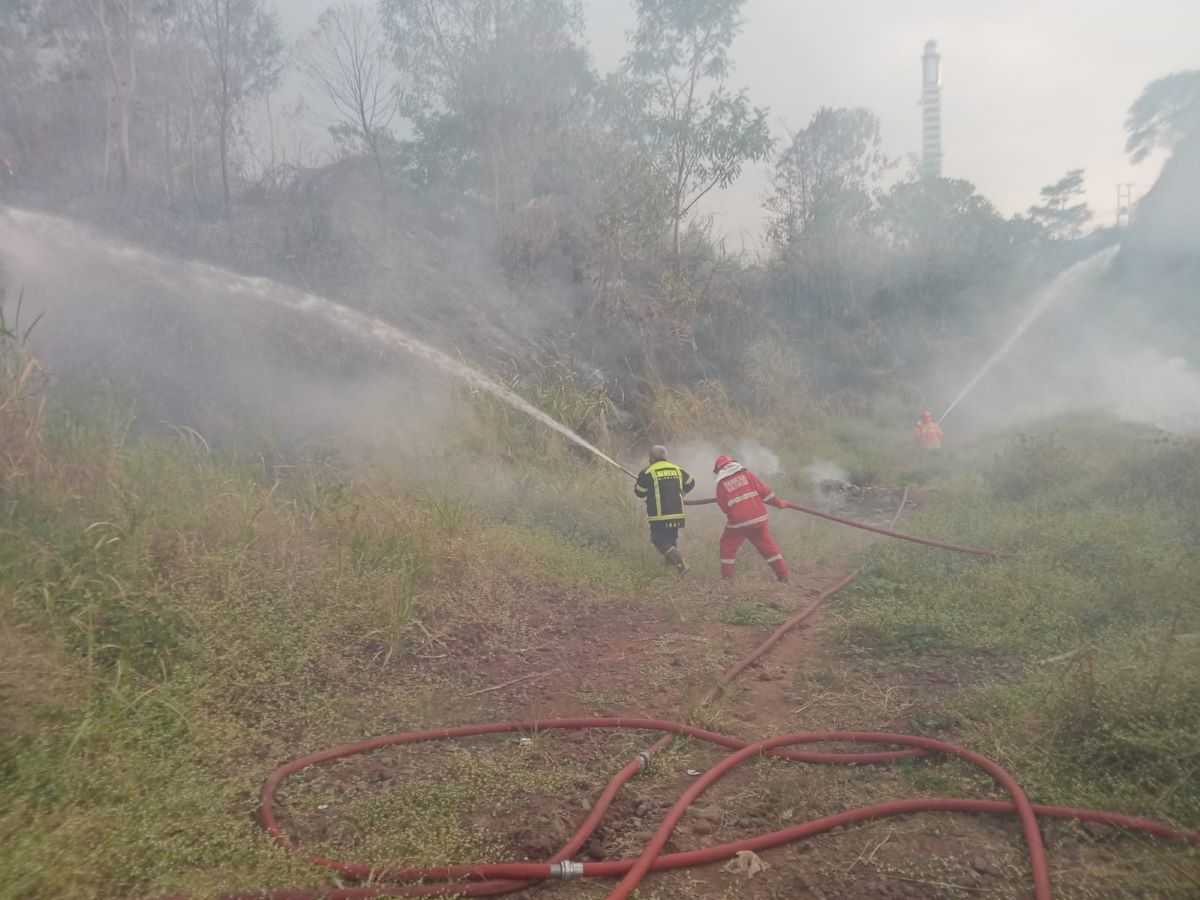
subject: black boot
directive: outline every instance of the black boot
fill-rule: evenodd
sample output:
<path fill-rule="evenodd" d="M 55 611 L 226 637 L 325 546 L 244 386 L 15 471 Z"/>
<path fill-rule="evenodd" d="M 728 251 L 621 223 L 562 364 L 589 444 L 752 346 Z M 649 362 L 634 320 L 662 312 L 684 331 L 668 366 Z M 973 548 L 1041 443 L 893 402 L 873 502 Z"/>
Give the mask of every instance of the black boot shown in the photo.
<path fill-rule="evenodd" d="M 664 555 L 667 562 L 675 566 L 678 573 L 682 575 L 688 571 L 688 567 L 681 554 L 676 547 L 671 547 Z"/>

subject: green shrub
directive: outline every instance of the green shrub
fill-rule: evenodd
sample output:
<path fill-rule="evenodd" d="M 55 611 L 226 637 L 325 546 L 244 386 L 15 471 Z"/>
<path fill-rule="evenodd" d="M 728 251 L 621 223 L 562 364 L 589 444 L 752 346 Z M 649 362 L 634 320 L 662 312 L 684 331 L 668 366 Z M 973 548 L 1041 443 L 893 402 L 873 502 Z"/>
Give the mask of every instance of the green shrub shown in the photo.
<path fill-rule="evenodd" d="M 907 522 L 908 530 L 977 546 L 1017 551 L 1017 558 L 988 560 L 893 542 L 872 550 L 867 574 L 831 610 L 843 639 L 880 665 L 923 665 L 930 656 L 958 669 L 977 686 L 938 713 L 959 726 L 959 738 L 977 745 L 1001 747 L 1019 780 L 1045 800 L 1169 814 L 1194 827 L 1200 820 L 1200 767 L 1195 766 L 1194 749 L 1200 741 L 1200 658 L 1194 636 L 1200 632 L 1200 603 L 1193 586 L 1200 581 L 1200 556 L 1195 551 L 1194 509 L 1200 504 L 1200 441 L 1158 440 L 1120 427 L 1108 433 L 1086 422 L 1014 440 L 995 460 L 984 481 L 954 474 L 940 484 L 938 502 Z M 1002 680 L 985 676 L 998 663 L 1007 674 Z"/>

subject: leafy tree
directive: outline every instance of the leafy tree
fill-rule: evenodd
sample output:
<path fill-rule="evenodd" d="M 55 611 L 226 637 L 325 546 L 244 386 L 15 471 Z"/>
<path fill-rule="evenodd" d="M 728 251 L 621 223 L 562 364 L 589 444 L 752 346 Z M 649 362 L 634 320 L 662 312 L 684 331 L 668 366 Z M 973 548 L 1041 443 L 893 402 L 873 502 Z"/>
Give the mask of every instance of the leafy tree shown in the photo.
<path fill-rule="evenodd" d="M 11 160 L 22 179 L 39 179 L 63 185 L 81 186 L 90 174 L 90 135 L 104 133 L 104 123 L 98 116 L 102 107 L 92 85 L 101 80 L 91 42 L 91 15 L 83 4 L 54 2 L 50 0 L 10 0 L 0 4 L 0 127 L 0 156 Z"/>
<path fill-rule="evenodd" d="M 382 0 L 381 8 L 405 85 L 401 109 L 414 122 L 419 139 L 417 149 L 428 178 L 485 189 L 496 212 L 513 209 L 534 193 L 538 170 L 587 112 L 594 79 L 580 37 L 583 20 L 577 0 Z"/>
<path fill-rule="evenodd" d="M 1132 106 L 1125 124 L 1129 134 L 1127 149 L 1136 163 L 1158 148 L 1169 154 L 1154 185 L 1139 199 L 1133 226 L 1122 240 L 1123 277 L 1130 297 L 1137 297 L 1136 319 L 1143 322 L 1172 323 L 1157 339 L 1190 355 L 1196 352 L 1196 337 L 1200 332 L 1200 306 L 1196 302 L 1196 286 L 1200 281 L 1200 69 L 1173 74 L 1150 83 Z"/>
<path fill-rule="evenodd" d="M 883 199 L 881 205 L 881 224 L 892 248 L 903 253 L 935 260 L 939 257 L 944 260 L 976 256 L 972 249 L 1007 241 L 1008 224 L 989 201 L 975 190 L 974 185 L 964 180 L 942 179 L 933 183 L 918 179 L 904 181 L 894 186 Z"/>
<path fill-rule="evenodd" d="M 948 353 L 954 356 L 991 349 L 995 326 L 1008 327 L 1011 305 L 1021 303 L 1047 275 L 1038 260 L 1046 233 L 1039 227 L 1022 217 L 1005 218 L 968 182 L 954 179 L 916 180 L 897 184 L 883 201 L 882 220 L 890 241 L 890 261 L 885 271 L 884 288 L 873 301 L 893 346 L 907 365 L 917 372 L 937 373 L 936 363 Z"/>
<path fill-rule="evenodd" d="M 1175 73 L 1150 83 L 1130 108 L 1125 124 L 1128 135 L 1126 149 L 1136 164 L 1157 148 L 1172 149 L 1182 140 L 1200 133 L 1200 69 Z"/>
<path fill-rule="evenodd" d="M 623 62 L 623 87 L 629 90 L 631 135 L 641 144 L 668 183 L 672 208 L 672 248 L 677 270 L 681 262 L 680 237 L 683 222 L 709 191 L 726 187 L 738 177 L 745 163 L 764 159 L 773 147 L 764 109 L 751 107 L 745 93 L 729 94 L 723 87 L 730 71 L 729 48 L 740 29 L 742 0 L 637 0 L 638 25 L 633 36 L 633 47 Z"/>
<path fill-rule="evenodd" d="M 815 114 L 808 126 L 797 133 L 776 164 L 773 180 L 774 191 L 765 204 L 772 217 L 767 230 L 779 253 L 776 275 L 787 277 L 793 297 L 793 312 L 801 319 L 853 318 L 861 313 L 862 299 L 870 295 L 878 282 L 883 244 L 873 232 L 877 209 L 876 192 L 892 162 L 882 153 L 878 118 L 864 109 L 821 109 Z"/>
<path fill-rule="evenodd" d="M 0 6 L 0 81 L 5 87 L 0 93 L 0 157 L 11 161 L 11 157 L 21 157 L 21 162 L 38 157 L 31 151 L 36 142 L 39 129 L 35 118 L 29 114 L 29 96 L 41 90 L 48 77 L 38 51 L 48 34 L 44 4 L 36 0 L 15 0 Z"/>
<path fill-rule="evenodd" d="M 307 77 L 332 103 L 338 120 L 330 130 L 335 139 L 369 153 L 375 162 L 381 183 L 384 179 L 381 149 L 393 139 L 389 129 L 397 111 L 398 94 L 382 32 L 372 10 L 358 3 L 345 2 L 324 11 L 319 18 L 317 27 L 302 52 L 300 65 Z"/>
<path fill-rule="evenodd" d="M 1086 225 L 1094 216 L 1086 201 L 1074 203 L 1075 199 L 1081 199 L 1084 193 L 1084 173 L 1082 169 L 1074 169 L 1058 181 L 1041 189 L 1042 204 L 1031 206 L 1028 212 L 1031 219 L 1042 226 L 1053 240 L 1075 239 L 1081 236 Z"/>
<path fill-rule="evenodd" d="M 277 85 L 283 69 L 283 49 L 276 17 L 265 9 L 263 0 L 190 0 L 189 12 L 195 32 L 210 56 L 216 79 L 216 111 L 223 212 L 228 218 L 230 202 L 230 158 L 234 139 L 239 129 L 246 101 L 264 95 Z"/>
<path fill-rule="evenodd" d="M 775 217 L 770 226 L 771 235 L 780 246 L 788 246 L 822 221 L 864 223 L 874 205 L 873 193 L 894 163 L 882 151 L 882 138 L 878 117 L 866 109 L 834 109 L 822 107 L 813 117 L 808 126 L 794 135 L 790 144 L 777 160 L 772 181 L 773 191 L 765 206 Z"/>

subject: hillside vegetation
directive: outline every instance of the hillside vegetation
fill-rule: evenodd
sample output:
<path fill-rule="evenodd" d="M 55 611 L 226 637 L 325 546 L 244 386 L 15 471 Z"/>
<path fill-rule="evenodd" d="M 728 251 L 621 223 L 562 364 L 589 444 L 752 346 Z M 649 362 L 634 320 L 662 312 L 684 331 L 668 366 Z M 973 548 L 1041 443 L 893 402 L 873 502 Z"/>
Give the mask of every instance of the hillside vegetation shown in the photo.
<path fill-rule="evenodd" d="M 66 212 L 143 243 L 309 288 L 408 328 L 447 350 L 523 375 L 556 352 L 570 357 L 634 415 L 662 388 L 715 383 L 738 404 L 766 416 L 761 374 L 779 365 L 804 371 L 823 408 L 863 414 L 880 405 L 912 411 L 940 402 L 1018 314 L 1025 297 L 1057 271 L 1122 237 L 1099 224 L 1083 199 L 1086 173 L 1076 169 L 1046 188 L 1025 213 L 1007 217 L 964 177 L 925 179 L 887 151 L 879 116 L 868 109 L 819 107 L 793 134 L 774 133 L 772 113 L 739 88 L 736 50 L 747 10 L 743 0 L 632 2 L 638 21 L 620 63 L 606 73 L 591 59 L 581 5 L 570 0 L 447 0 L 340 4 L 289 49 L 265 0 L 239 0 L 231 15 L 214 17 L 206 1 L 118 4 L 108 28 L 87 11 L 22 0 L 0 12 L 0 74 L 11 89 L 0 101 L 0 154 L 6 162 L 0 201 Z M 1129 151 L 1136 160 L 1158 150 L 1173 155 L 1163 183 L 1139 209 L 1109 289 L 1093 291 L 1086 323 L 1110 336 L 1172 341 L 1192 353 L 1195 333 L 1180 292 L 1196 269 L 1194 147 L 1197 72 L 1179 72 L 1149 84 L 1128 113 Z M 735 250 L 704 215 L 709 203 L 756 165 L 770 174 L 761 232 Z M 291 65 L 316 104 L 333 105 L 329 147 L 320 153 L 285 143 L 287 118 L 266 104 Z M 63 59 L 49 65 L 46 47 L 60 47 Z M 338 103 L 346 97 L 375 98 L 366 105 Z"/>
<path fill-rule="evenodd" d="M 562 440 L 493 400 L 465 396 L 459 425 L 442 435 L 452 467 L 437 458 L 391 466 L 364 458 L 362 446 L 312 448 L 279 463 L 252 446 L 212 450 L 200 433 L 179 426 L 146 430 L 117 395 L 55 398 L 42 370 L 12 330 L 0 340 L 0 831 L 4 897 L 105 896 L 321 882 L 267 842 L 251 816 L 264 768 L 297 752 L 372 731 L 486 719 L 488 696 L 450 710 L 443 701 L 479 681 L 469 665 L 435 679 L 414 672 L 414 662 L 446 654 L 443 636 L 461 627 L 510 640 L 527 603 L 547 595 L 577 612 L 643 590 L 664 575 L 626 478 L 583 459 Z M 486 845 L 453 829 L 457 811 L 467 812 L 476 793 L 458 787 L 450 818 L 428 817 L 411 824 L 413 846 L 428 863 L 483 855 Z M 587 395 L 559 381 L 530 396 L 558 414 Z M 729 408 L 720 413 L 733 428 L 742 415 Z M 477 478 L 458 477 L 476 464 Z"/>
<path fill-rule="evenodd" d="M 1197 535 L 1200 488 L 1200 443 L 1101 421 L 1065 419 L 1011 438 L 999 450 L 977 453 L 961 467 L 976 473 L 951 476 L 938 486 L 938 500 L 913 525 L 934 534 L 952 534 L 973 545 L 1011 548 L 1019 558 L 983 568 L 953 556 L 891 543 L 876 549 L 867 574 L 832 611 L 849 650 L 885 670 L 939 664 L 971 680 L 976 669 L 989 676 L 929 715 L 925 728 L 992 751 L 1032 793 L 1069 805 L 1148 810 L 1194 828 L 1200 814 L 1200 767 L 1194 753 L 1200 734 L 1200 605 L 1191 587 L 1200 575 Z"/>
<path fill-rule="evenodd" d="M 117 898 L 336 884 L 269 842 L 254 817 L 261 780 L 285 759 L 365 736 L 502 718 L 653 714 L 747 736 L 841 727 L 933 733 L 996 757 L 1041 803 L 1093 805 L 1200 829 L 1200 442 L 1149 427 L 1175 416 L 1195 432 L 1200 183 L 1200 72 L 1177 72 L 1147 85 L 1126 120 L 1131 158 L 1165 155 L 1163 175 L 1122 230 L 1096 222 L 1079 168 L 1046 186 L 1025 213 L 1005 215 L 965 177 L 926 177 L 887 152 L 880 117 L 868 109 L 819 107 L 791 134 L 739 86 L 736 54 L 745 0 L 631 0 L 637 23 L 611 72 L 595 65 L 577 0 L 387 0 L 339 3 L 289 48 L 266 0 L 15 1 L 0 5 L 0 248 L 0 448 L 0 898 Z M 478 741 L 315 769 L 289 783 L 280 802 L 287 828 L 307 849 L 382 865 L 548 858 L 639 736 L 564 739 L 533 732 L 526 742 Z M 747 548 L 732 585 L 717 579 L 718 512 L 696 507 L 680 543 L 693 571 L 681 582 L 661 565 L 628 478 L 507 405 L 360 334 L 393 324 L 497 380 L 628 466 L 665 441 L 706 485 L 715 453 L 760 453 L 781 496 L 887 517 L 906 488 L 905 529 L 1015 554 L 986 560 L 882 541 L 781 510 L 770 520 L 797 578 L 781 588 Z M 922 897 L 1023 891 L 1029 877 L 1011 821 L 906 817 L 883 837 L 852 829 L 789 849 L 750 887 L 731 872 L 666 874 L 644 889 L 653 898 Z M 728 840 L 891 795 L 984 794 L 995 787 L 941 759 L 811 771 L 763 760 L 731 779 L 699 828 L 688 818 L 679 844 Z M 1074 848 L 1054 879 L 1069 899 L 1197 895 L 1198 851 L 1055 823 L 1051 841 Z M 689 775 L 714 763 L 708 749 L 680 740 L 629 790 L 588 849 L 595 859 L 637 854 Z M 922 408 L 941 409 L 1063 271 L 1119 243 L 1109 265 L 1067 285 L 1010 356 L 948 420 L 945 453 L 918 457 L 910 429 Z M 697 701 L 723 670 L 850 570 L 863 575 L 775 656 L 705 707 Z M 270 104 L 290 65 L 335 113 L 324 152 L 285 145 L 289 111 Z M 704 210 L 754 166 L 768 173 L 762 231 L 735 248 Z M 314 294 L 373 317 L 344 330 Z M 594 887 L 558 887 L 571 900 Z"/>
<path fill-rule="evenodd" d="M 279 760 L 364 734 L 491 718 L 488 696 L 446 705 L 480 683 L 469 661 L 448 676 L 423 674 L 420 659 L 446 653 L 444 636 L 469 626 L 511 641 L 525 606 L 546 595 L 578 612 L 634 602 L 657 615 L 719 617 L 739 627 L 780 621 L 750 593 L 709 608 L 688 605 L 662 574 L 623 476 L 596 469 L 553 438 L 487 402 L 459 426 L 456 460 L 470 459 L 470 446 L 508 447 L 510 486 L 473 495 L 394 469 L 327 455 L 272 466 L 250 448 L 215 452 L 189 429 L 145 432 L 120 413 L 60 404 L 43 389 L 40 368 L 8 332 L 0 404 L 0 692 L 0 862 L 6 897 L 104 896 L 321 883 L 320 877 L 271 846 L 253 820 L 257 784 Z M 882 476 L 923 480 L 930 499 L 912 529 L 1015 550 L 1019 558 L 990 564 L 893 543 L 872 550 L 868 576 L 832 608 L 844 652 L 883 677 L 936 662 L 966 675 L 969 689 L 922 713 L 917 728 L 994 751 L 1041 802 L 1093 804 L 1200 826 L 1200 781 L 1196 761 L 1200 612 L 1193 593 L 1200 447 L 1101 421 L 1067 422 L 904 476 L 905 463 L 832 420 L 795 447 L 789 470 L 816 451 L 873 456 Z M 386 808 L 359 810 L 359 821 L 383 843 L 355 845 L 359 851 L 412 862 L 465 861 L 496 853 L 486 833 L 468 824 L 486 785 L 503 805 L 505 776 L 464 755 L 435 791 L 407 790 Z M 854 539 L 779 522 L 784 542 L 804 548 L 799 567 L 835 564 Z M 561 764 L 521 775 L 523 791 L 550 792 L 603 773 Z M 694 548 L 701 586 L 715 566 L 701 547 L 716 534 L 697 521 Z M 784 478 L 779 488 L 803 497 L 801 483 Z M 334 836 L 327 849 L 343 852 L 348 835 Z M 726 406 L 729 425 L 743 414 Z"/>

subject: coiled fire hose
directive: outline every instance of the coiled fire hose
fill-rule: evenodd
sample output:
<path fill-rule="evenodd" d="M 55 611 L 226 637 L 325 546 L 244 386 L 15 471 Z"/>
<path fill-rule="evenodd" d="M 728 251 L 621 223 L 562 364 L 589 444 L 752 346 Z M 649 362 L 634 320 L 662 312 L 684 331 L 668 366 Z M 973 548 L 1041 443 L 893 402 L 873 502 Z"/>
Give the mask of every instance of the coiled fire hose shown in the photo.
<path fill-rule="evenodd" d="M 611 781 L 581 827 L 565 846 L 547 862 L 490 864 L 404 869 L 364 866 L 305 854 L 306 860 L 352 878 L 379 881 L 420 881 L 424 884 L 393 884 L 341 889 L 247 893 L 226 895 L 239 900 L 305 900 L 392 896 L 488 896 L 520 890 L 540 879 L 623 876 L 609 900 L 628 897 L 648 872 L 701 865 L 734 857 L 739 851 L 761 851 L 854 823 L 883 817 L 933 811 L 1017 814 L 1021 820 L 1039 900 L 1049 900 L 1051 893 L 1045 850 L 1037 824 L 1037 815 L 1097 822 L 1169 839 L 1182 837 L 1200 847 L 1200 834 L 1182 834 L 1161 822 L 1092 810 L 1033 805 L 1013 777 L 988 759 L 956 745 L 918 736 L 868 732 L 820 732 L 789 734 L 754 743 L 665 720 L 626 718 L 582 718 L 497 723 L 413 732 L 343 745 L 295 760 L 272 773 L 262 791 L 262 822 L 274 839 L 289 851 L 300 852 L 278 826 L 273 807 L 274 792 L 287 777 L 309 766 L 387 746 L 519 731 L 578 729 L 641 729 L 694 737 L 735 751 L 695 781 L 673 806 L 638 859 L 580 863 L 570 861 L 598 825 L 622 786 L 648 766 L 646 753 L 638 753 Z M 750 759 L 766 755 L 815 764 L 841 763 L 862 764 L 886 762 L 914 754 L 902 751 L 828 753 L 787 750 L 790 746 L 820 742 L 890 744 L 927 752 L 954 755 L 987 771 L 1009 793 L 1010 801 L 951 798 L 917 798 L 874 804 L 823 817 L 759 836 L 692 851 L 661 855 L 663 847 L 690 804 L 726 773 Z"/>
<path fill-rule="evenodd" d="M 493 723 L 409 732 L 350 743 L 296 759 L 271 772 L 260 793 L 260 822 L 277 844 L 311 862 L 350 879 L 373 882 L 368 886 L 223 894 L 229 900 L 340 900 L 392 896 L 488 896 L 520 891 L 539 881 L 560 878 L 621 877 L 608 900 L 627 898 L 649 872 L 697 866 L 731 858 L 740 852 L 764 850 L 866 820 L 925 812 L 944 812 L 1017 815 L 1023 828 L 1037 900 L 1051 900 L 1052 893 L 1044 845 L 1037 824 L 1037 816 L 1096 822 L 1169 840 L 1182 839 L 1200 848 L 1200 834 L 1180 832 L 1158 821 L 1103 811 L 1032 804 L 1015 779 L 993 761 L 955 744 L 918 736 L 870 732 L 816 732 L 789 734 L 754 742 L 660 719 L 598 717 Z M 575 729 L 648 730 L 664 733 L 654 745 L 639 753 L 614 775 L 573 837 L 545 863 L 512 863 L 406 868 L 367 866 L 306 854 L 284 833 L 275 816 L 275 795 L 281 784 L 294 773 L 315 765 L 385 747 L 502 733 Z M 746 761 L 765 755 L 810 764 L 879 764 L 923 754 L 953 755 L 986 771 L 1009 795 L 1008 801 L 962 798 L 915 798 L 868 805 L 741 840 L 685 852 L 662 854 L 666 841 L 690 805 L 724 775 Z M 650 767 L 654 755 L 666 747 L 676 735 L 685 735 L 735 751 L 700 776 L 674 804 L 637 860 L 630 859 L 580 863 L 571 860 L 590 837 L 625 784 Z M 705 704 L 784 636 L 810 616 L 824 601 L 851 583 L 859 573 L 855 571 L 821 593 L 746 657 L 727 670 L 700 703 Z M 888 745 L 906 748 L 857 752 L 825 752 L 789 749 L 813 743 Z M 836 521 L 908 540 L 914 537 L 796 506 L 785 504 Z M 1010 555 L 921 539 L 915 540 L 937 547 L 988 556 Z"/>

